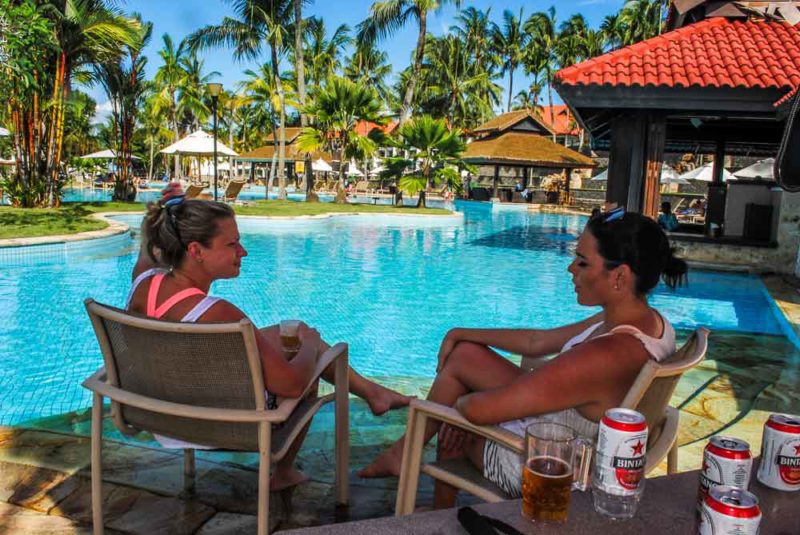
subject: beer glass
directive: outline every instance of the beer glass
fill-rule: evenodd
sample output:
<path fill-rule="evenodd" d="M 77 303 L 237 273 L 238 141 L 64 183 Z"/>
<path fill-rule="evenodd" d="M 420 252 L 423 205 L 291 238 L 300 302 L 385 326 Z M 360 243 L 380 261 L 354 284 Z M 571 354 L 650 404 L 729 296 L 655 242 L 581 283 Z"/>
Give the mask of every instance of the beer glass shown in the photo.
<path fill-rule="evenodd" d="M 575 431 L 568 426 L 552 422 L 541 422 L 529 425 L 526 430 L 527 455 L 522 477 L 522 513 L 525 517 L 535 521 L 556 522 L 566 522 L 569 504 L 572 487 L 575 458 L 576 436 Z"/>
<path fill-rule="evenodd" d="M 299 336 L 299 332 L 300 320 L 284 320 L 280 322 L 280 337 L 283 351 L 287 359 L 290 359 L 294 357 L 300 349 L 301 343 Z"/>

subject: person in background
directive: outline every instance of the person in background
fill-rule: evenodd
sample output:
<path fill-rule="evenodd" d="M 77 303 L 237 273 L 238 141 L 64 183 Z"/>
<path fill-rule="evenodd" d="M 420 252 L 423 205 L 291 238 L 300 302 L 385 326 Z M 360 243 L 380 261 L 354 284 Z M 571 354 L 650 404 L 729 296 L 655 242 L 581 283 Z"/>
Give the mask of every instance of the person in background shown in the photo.
<path fill-rule="evenodd" d="M 658 217 L 657 222 L 661 228 L 669 232 L 675 231 L 679 227 L 679 223 L 675 215 L 672 211 L 671 203 L 668 200 L 661 203 L 661 212 Z"/>

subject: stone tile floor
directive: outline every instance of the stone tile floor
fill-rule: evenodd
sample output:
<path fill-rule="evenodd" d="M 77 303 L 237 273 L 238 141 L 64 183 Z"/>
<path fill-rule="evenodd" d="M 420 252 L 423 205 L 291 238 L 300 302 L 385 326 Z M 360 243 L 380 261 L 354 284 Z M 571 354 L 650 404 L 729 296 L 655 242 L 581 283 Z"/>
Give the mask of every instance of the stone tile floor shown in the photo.
<path fill-rule="evenodd" d="M 211 534 L 255 532 L 256 460 L 254 454 L 198 453 L 196 492 L 191 497 L 183 492 L 181 453 L 157 448 L 151 437 L 142 434 L 132 438 L 121 435 L 106 421 L 104 456 L 105 525 L 108 533 L 162 533 Z M 671 403 L 681 409 L 680 448 L 680 470 L 696 469 L 707 437 L 721 432 L 746 439 L 758 453 L 763 423 L 771 412 L 800 413 L 800 353 L 786 338 L 713 331 L 707 360 L 682 378 Z M 91 518 L 89 472 L 89 410 L 33 422 L 14 428 L 0 428 L 0 533 L 31 533 L 36 534 L 89 533 Z M 397 480 L 364 481 L 351 474 L 351 506 L 344 511 L 334 508 L 332 488 L 333 413 L 326 409 L 316 417 L 299 457 L 300 466 L 312 479 L 295 490 L 289 509 L 283 495 L 272 496 L 272 528 L 281 529 L 392 515 Z M 351 470 L 361 467 L 404 431 L 405 411 L 396 411 L 379 419 L 372 416 L 361 401 L 354 399 L 351 405 Z M 782 277 L 764 277 L 766 286 L 796 330 L 800 323 L 800 297 L 796 280 Z M 406 393 L 425 396 L 429 381 L 405 378 L 377 379 Z M 419 504 L 431 502 L 432 482 L 422 478 Z M 679 343 L 690 333 L 681 331 Z"/>

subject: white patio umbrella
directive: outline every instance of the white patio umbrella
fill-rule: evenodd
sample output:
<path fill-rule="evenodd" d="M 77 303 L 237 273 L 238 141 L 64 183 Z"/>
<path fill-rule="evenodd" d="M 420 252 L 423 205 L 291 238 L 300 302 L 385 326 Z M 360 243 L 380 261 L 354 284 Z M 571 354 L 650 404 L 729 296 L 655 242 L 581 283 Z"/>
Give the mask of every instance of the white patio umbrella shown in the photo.
<path fill-rule="evenodd" d="M 10 159 L 6 160 L 7 159 L 0 158 L 0 166 L 12 166 L 16 165 L 16 161 L 14 159 Z"/>
<path fill-rule="evenodd" d="M 213 163 L 213 159 L 202 162 L 201 167 L 201 176 L 213 176 L 214 172 Z M 230 166 L 228 162 L 224 161 L 220 162 L 218 160 L 217 168 L 218 172 L 230 171 Z"/>
<path fill-rule="evenodd" d="M 9 136 L 10 134 L 10 132 L 6 129 L 2 127 L 0 127 L 0 136 Z"/>
<path fill-rule="evenodd" d="M 320 158 L 312 163 L 312 171 L 319 172 L 332 172 L 333 170 L 332 166 L 327 162 L 321 158 Z"/>
<path fill-rule="evenodd" d="M 712 182 L 713 172 L 713 162 L 710 162 L 702 166 L 681 175 L 680 178 L 687 180 L 696 180 L 708 182 Z M 735 178 L 728 170 L 723 168 L 723 182 Z"/>
<path fill-rule="evenodd" d="M 668 165 L 665 162 L 662 166 L 662 170 L 660 178 L 660 184 L 690 184 L 687 180 L 683 179 Z M 608 178 L 608 168 L 591 179 L 591 181 L 606 181 Z"/>
<path fill-rule="evenodd" d="M 359 177 L 364 176 L 364 173 L 357 168 L 355 163 L 352 159 L 348 166 L 347 176 L 354 176 Z"/>
<path fill-rule="evenodd" d="M 114 159 L 117 157 L 115 151 L 108 149 L 100 151 L 86 155 L 80 156 L 79 159 Z M 133 155 L 132 154 L 132 159 L 141 159 Z"/>
<path fill-rule="evenodd" d="M 774 166 L 775 158 L 767 158 L 733 173 L 736 178 L 754 178 L 774 180 Z"/>
<path fill-rule="evenodd" d="M 201 130 L 199 130 L 159 151 L 165 154 L 206 155 L 214 155 L 214 143 L 213 136 Z M 217 152 L 218 156 L 238 156 L 237 153 L 222 143 L 217 139 Z"/>

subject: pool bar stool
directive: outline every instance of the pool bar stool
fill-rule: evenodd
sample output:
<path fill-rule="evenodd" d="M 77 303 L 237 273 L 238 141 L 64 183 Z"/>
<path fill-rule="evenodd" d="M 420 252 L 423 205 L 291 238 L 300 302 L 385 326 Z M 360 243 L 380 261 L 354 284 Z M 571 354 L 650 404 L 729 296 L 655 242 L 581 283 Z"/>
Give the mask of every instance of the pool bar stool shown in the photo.
<path fill-rule="evenodd" d="M 103 534 L 102 455 L 103 397 L 111 399 L 111 414 L 115 425 L 123 434 L 133 435 L 142 430 L 180 440 L 226 450 L 258 452 L 258 534 L 268 533 L 270 465 L 284 457 L 299 434 L 321 407 L 332 400 L 335 404 L 335 494 L 337 505 L 347 505 L 349 498 L 349 480 L 348 345 L 343 343 L 335 344 L 319 357 L 312 377 L 301 397 L 282 399 L 276 409 L 267 408 L 261 363 L 253 324 L 247 319 L 236 322 L 200 324 L 170 322 L 139 317 L 88 299 L 85 304 L 106 364 L 84 381 L 83 386 L 93 392 L 91 454 L 91 474 L 93 529 L 95 535 Z M 335 366 L 334 393 L 319 397 L 309 394 L 323 371 L 331 365 Z M 194 449 L 184 449 L 185 489 L 193 489 Z"/>

